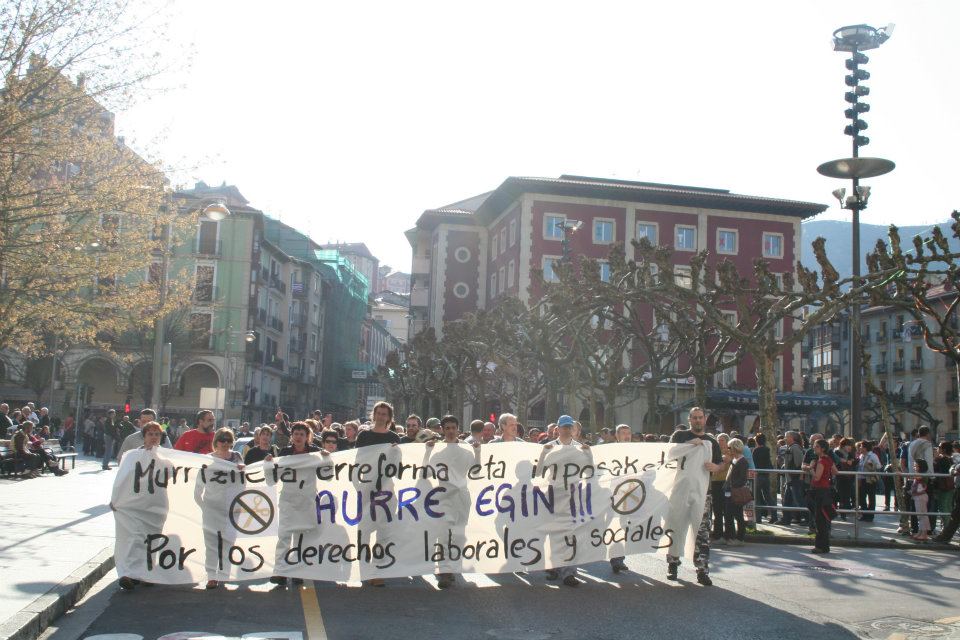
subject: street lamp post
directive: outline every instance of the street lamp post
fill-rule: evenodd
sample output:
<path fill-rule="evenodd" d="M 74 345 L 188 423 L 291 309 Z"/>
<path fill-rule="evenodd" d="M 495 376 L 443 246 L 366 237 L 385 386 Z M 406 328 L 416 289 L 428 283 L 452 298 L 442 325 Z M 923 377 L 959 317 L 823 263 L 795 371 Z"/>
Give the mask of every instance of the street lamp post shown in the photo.
<path fill-rule="evenodd" d="M 253 331 L 235 331 L 231 325 L 228 325 L 224 331 L 224 348 L 223 352 L 224 372 L 224 403 L 223 413 L 221 417 L 221 426 L 225 426 L 227 409 L 232 378 L 232 372 L 230 350 L 231 340 L 236 336 L 243 336 L 245 343 L 250 344 L 256 341 L 258 335 Z"/>
<path fill-rule="evenodd" d="M 851 180 L 851 195 L 847 196 L 844 188 L 834 190 L 833 195 L 840 203 L 841 208 L 850 210 L 852 215 L 852 247 L 853 287 L 860 285 L 860 262 L 861 258 L 859 228 L 860 212 L 866 208 L 870 194 L 870 187 L 860 185 L 861 179 L 883 175 L 893 170 L 895 165 L 892 161 L 880 158 L 860 157 L 859 148 L 870 143 L 870 139 L 860 134 L 867 129 L 867 124 L 860 116 L 870 110 L 870 106 L 860 100 L 870 94 L 869 88 L 861 85 L 861 81 L 869 79 L 870 74 L 859 67 L 870 60 L 861 52 L 877 48 L 889 38 L 893 29 L 892 24 L 880 29 L 861 24 L 842 27 L 833 33 L 834 50 L 851 53 L 851 57 L 845 61 L 845 66 L 851 73 L 845 77 L 845 84 L 851 89 L 845 93 L 845 100 L 849 105 L 844 114 L 850 121 L 843 133 L 852 137 L 852 157 L 827 162 L 816 168 L 820 174 L 830 177 Z M 849 359 L 850 399 L 850 435 L 856 435 L 862 424 L 862 395 L 860 345 L 860 308 L 857 303 L 851 307 L 850 355 Z"/>
<path fill-rule="evenodd" d="M 152 367 L 151 394 L 151 402 L 157 410 L 160 410 L 163 347 L 165 338 L 164 311 L 168 286 L 168 277 L 171 234 L 160 230 L 162 240 L 161 255 L 159 303 L 158 310 L 154 323 L 154 343 Z M 218 201 L 208 204 L 199 212 L 210 220 L 219 221 L 230 215 L 230 211 L 223 202 Z"/>

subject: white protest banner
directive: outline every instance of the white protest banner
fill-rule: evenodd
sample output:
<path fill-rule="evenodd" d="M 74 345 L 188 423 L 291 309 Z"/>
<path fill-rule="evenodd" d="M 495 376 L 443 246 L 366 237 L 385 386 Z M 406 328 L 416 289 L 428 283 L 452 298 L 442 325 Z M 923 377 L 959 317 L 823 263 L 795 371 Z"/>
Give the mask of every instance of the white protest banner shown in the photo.
<path fill-rule="evenodd" d="M 289 456 L 243 468 L 213 457 L 160 448 L 127 452 L 119 469 L 111 501 L 116 521 L 116 564 L 119 575 L 163 584 L 260 579 L 274 575 L 340 581 L 453 572 L 493 573 L 549 569 L 639 553 L 657 553 L 691 557 L 708 485 L 709 444 L 609 444 L 586 449 L 572 446 L 545 447 L 531 443 L 471 445 L 437 443 L 375 446 L 323 455 L 318 453 Z"/>

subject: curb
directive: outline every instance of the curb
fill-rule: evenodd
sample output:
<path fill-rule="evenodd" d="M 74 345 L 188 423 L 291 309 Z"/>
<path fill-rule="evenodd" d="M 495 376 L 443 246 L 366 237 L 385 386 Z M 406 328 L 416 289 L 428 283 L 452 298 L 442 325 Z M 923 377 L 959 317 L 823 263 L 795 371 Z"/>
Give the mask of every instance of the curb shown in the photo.
<path fill-rule="evenodd" d="M 34 640 L 56 619 L 77 603 L 96 582 L 115 567 L 112 544 L 72 572 L 69 576 L 0 625 L 0 640 Z"/>
<path fill-rule="evenodd" d="M 878 548 L 908 550 L 960 551 L 960 547 L 950 544 L 937 543 L 921 544 L 916 544 L 898 541 L 894 539 L 874 540 L 855 540 L 847 538 L 831 538 L 830 542 L 831 546 L 859 548 Z M 747 534 L 744 539 L 749 542 L 773 544 L 813 545 L 813 538 L 804 536 L 766 535 L 753 535 Z"/>

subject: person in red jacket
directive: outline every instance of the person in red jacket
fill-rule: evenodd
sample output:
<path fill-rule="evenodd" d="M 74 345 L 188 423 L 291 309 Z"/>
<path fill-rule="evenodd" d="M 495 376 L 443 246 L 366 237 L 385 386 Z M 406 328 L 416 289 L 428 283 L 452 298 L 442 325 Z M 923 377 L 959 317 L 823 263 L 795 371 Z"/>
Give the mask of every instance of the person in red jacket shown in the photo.
<path fill-rule="evenodd" d="M 214 413 L 210 410 L 202 409 L 196 414 L 195 428 L 182 433 L 173 447 L 178 450 L 202 454 L 210 454 L 213 450 L 213 442 L 215 431 L 215 420 Z"/>

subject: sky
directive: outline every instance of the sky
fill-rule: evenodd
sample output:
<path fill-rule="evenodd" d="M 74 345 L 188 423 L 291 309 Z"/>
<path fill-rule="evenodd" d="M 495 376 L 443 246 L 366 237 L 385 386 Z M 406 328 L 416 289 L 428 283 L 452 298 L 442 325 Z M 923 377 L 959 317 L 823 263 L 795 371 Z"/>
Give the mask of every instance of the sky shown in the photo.
<path fill-rule="evenodd" d="M 960 4 L 954 1 L 674 2 L 529 0 L 366 2 L 173 0 L 169 44 L 171 58 L 190 52 L 167 80 L 170 90 L 117 113 L 118 130 L 132 146 L 170 166 L 174 185 L 234 183 L 254 206 L 323 242 L 364 242 L 383 263 L 409 272 L 411 251 L 404 235 L 422 212 L 496 188 L 508 176 L 558 176 L 563 173 L 729 189 L 738 193 L 830 204 L 824 217 L 845 219 L 830 191 L 847 183 L 818 175 L 816 166 L 850 154 L 850 138 L 844 135 L 844 53 L 832 51 L 832 31 L 848 24 L 896 25 L 892 38 L 869 55 L 869 144 L 860 154 L 891 159 L 898 165 L 893 173 L 866 181 L 873 191 L 863 222 L 906 225 L 942 222 L 959 203 L 952 187 L 960 138 L 959 40 L 955 36 Z"/>

